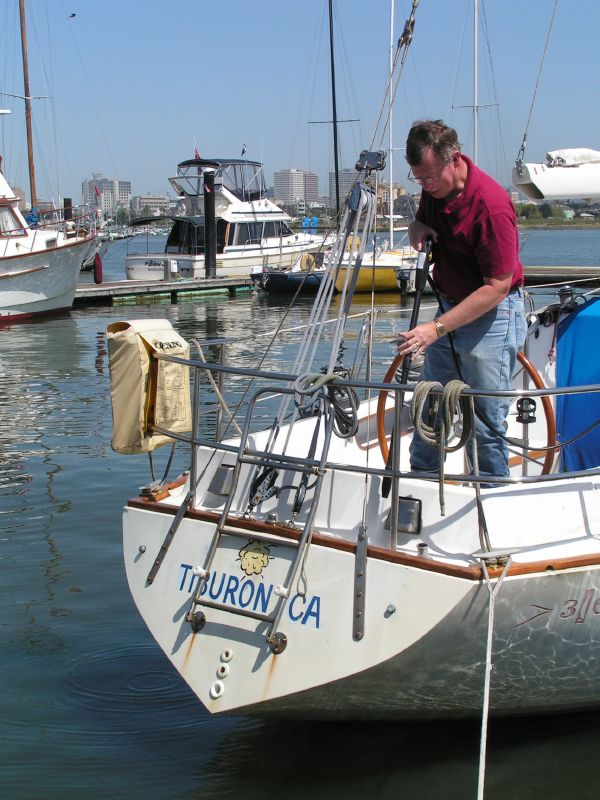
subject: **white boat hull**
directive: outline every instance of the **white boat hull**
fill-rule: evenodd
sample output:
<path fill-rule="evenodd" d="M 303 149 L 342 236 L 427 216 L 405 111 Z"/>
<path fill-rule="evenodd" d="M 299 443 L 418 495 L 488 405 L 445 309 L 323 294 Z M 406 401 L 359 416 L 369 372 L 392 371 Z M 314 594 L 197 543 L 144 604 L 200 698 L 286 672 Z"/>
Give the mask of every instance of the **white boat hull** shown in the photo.
<path fill-rule="evenodd" d="M 600 196 L 600 163 L 588 163 L 571 166 L 550 166 L 544 163 L 526 163 L 521 166 L 520 172 L 513 168 L 512 177 L 512 182 L 515 187 L 529 197 L 535 199 L 561 199 L 594 198 Z"/>
<path fill-rule="evenodd" d="M 296 591 L 290 598 L 280 627 L 287 637 L 286 651 L 274 657 L 265 643 L 265 624 L 211 609 L 205 629 L 194 634 L 185 618 L 197 580 L 192 567 L 204 562 L 215 524 L 185 519 L 152 586 L 145 581 L 173 517 L 129 507 L 124 517 L 124 552 L 128 581 L 135 601 L 151 632 L 176 668 L 211 713 L 283 713 L 289 716 L 363 718 L 388 716 L 402 718 L 471 716 L 481 714 L 487 628 L 488 593 L 482 581 L 428 569 L 429 565 L 397 563 L 374 551 L 367 563 L 367 593 L 363 638 L 353 639 L 353 596 L 355 561 L 353 553 L 321 539 L 311 545 L 306 563 L 306 596 Z M 498 596 L 494 632 L 492 710 L 499 715 L 559 711 L 600 703 L 600 674 L 596 668 L 600 650 L 600 601 L 599 566 L 506 578 Z M 206 593 L 214 600 L 261 611 L 283 575 L 286 558 L 281 549 L 271 546 L 268 566 L 257 576 L 244 573 L 239 553 L 253 539 L 250 531 L 246 537 L 235 538 L 220 552 Z"/>
<path fill-rule="evenodd" d="M 70 308 L 73 302 L 79 274 L 84 259 L 93 244 L 93 239 L 79 239 L 54 248 L 0 259 L 0 320 L 5 320 L 36 315 Z"/>
<path fill-rule="evenodd" d="M 282 247 L 258 249 L 252 252 L 230 252 L 218 255 L 216 259 L 216 277 L 248 277 L 264 266 L 286 269 L 292 266 L 301 254 L 317 252 L 322 246 L 322 240 L 314 240 L 301 245 L 286 245 Z M 197 280 L 206 278 L 204 255 L 181 255 L 173 253 L 161 254 L 133 254 L 126 256 L 126 275 L 128 279 L 152 281 L 161 280 L 192 279 Z"/>

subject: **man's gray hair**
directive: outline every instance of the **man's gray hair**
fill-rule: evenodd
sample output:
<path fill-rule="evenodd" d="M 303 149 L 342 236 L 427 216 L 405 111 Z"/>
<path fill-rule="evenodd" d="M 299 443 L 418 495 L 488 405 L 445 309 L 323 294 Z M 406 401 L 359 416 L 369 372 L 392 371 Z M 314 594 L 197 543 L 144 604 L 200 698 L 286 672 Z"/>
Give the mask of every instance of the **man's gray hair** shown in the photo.
<path fill-rule="evenodd" d="M 416 166 L 420 164 L 425 154 L 430 149 L 443 165 L 450 163 L 455 153 L 460 151 L 460 144 L 455 130 L 447 125 L 441 120 L 426 120 L 413 123 L 408 135 L 406 146 L 406 159 L 410 166 Z"/>

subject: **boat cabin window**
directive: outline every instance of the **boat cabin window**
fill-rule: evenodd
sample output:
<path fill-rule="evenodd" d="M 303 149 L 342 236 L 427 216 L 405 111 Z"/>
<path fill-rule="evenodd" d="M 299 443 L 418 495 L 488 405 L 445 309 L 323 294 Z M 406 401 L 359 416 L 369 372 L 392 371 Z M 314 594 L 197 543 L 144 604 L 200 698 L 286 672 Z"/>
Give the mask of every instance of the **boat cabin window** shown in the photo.
<path fill-rule="evenodd" d="M 293 235 L 293 231 L 282 221 L 276 221 L 270 222 L 264 222 L 264 230 L 263 234 L 264 238 L 270 238 L 274 237 L 278 238 Z"/>
<path fill-rule="evenodd" d="M 237 223 L 236 239 L 235 244 L 239 245 L 260 244 L 262 237 L 263 222 L 253 222 L 251 223 Z"/>
<path fill-rule="evenodd" d="M 259 244 L 262 239 L 286 237 L 295 235 L 285 222 L 281 221 L 266 221 L 268 222 L 238 223 L 230 226 L 229 239 L 228 244 L 242 246 L 252 244 Z"/>
<path fill-rule="evenodd" d="M 19 221 L 11 207 L 0 207 L 0 237 L 21 236 L 26 234 L 25 229 L 21 226 Z"/>

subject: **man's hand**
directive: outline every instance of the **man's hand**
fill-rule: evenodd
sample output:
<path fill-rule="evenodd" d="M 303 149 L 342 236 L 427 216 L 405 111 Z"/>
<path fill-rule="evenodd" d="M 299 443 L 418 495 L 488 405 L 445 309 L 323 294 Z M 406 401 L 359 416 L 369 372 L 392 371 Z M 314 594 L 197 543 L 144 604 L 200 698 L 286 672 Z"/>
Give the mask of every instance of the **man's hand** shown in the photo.
<path fill-rule="evenodd" d="M 424 248 L 424 246 L 426 239 L 431 238 L 435 244 L 438 240 L 438 235 L 436 231 L 430 227 L 419 221 L 415 220 L 408 227 L 408 233 L 410 245 L 419 252 Z"/>

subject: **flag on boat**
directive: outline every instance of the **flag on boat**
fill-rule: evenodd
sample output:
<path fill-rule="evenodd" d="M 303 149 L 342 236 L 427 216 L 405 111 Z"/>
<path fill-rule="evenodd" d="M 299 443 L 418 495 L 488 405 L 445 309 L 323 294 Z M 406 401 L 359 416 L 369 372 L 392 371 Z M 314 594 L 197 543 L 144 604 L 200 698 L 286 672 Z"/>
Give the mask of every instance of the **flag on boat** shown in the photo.
<path fill-rule="evenodd" d="M 97 198 L 100 197 L 101 192 L 98 186 L 94 184 L 94 188 L 95 194 Z"/>
<path fill-rule="evenodd" d="M 243 144 L 241 152 L 241 153 L 242 158 L 247 151 L 247 148 L 245 144 Z"/>
<path fill-rule="evenodd" d="M 194 158 L 196 159 L 200 159 L 200 155 L 197 147 L 195 146 L 194 154 Z"/>

